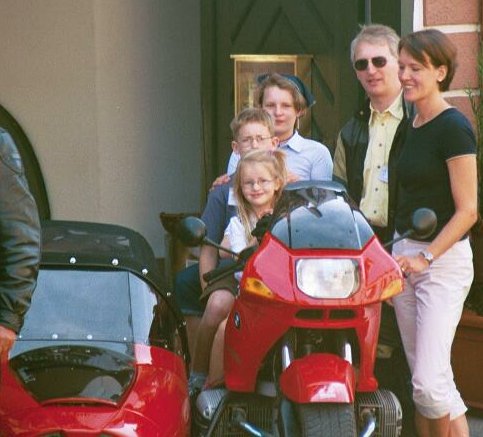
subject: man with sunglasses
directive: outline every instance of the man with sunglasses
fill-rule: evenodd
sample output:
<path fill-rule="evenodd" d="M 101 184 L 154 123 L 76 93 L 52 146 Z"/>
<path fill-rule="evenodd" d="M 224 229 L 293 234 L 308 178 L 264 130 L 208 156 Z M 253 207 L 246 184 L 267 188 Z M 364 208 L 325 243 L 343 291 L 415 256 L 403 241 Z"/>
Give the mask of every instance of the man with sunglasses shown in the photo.
<path fill-rule="evenodd" d="M 393 236 L 394 196 L 396 187 L 393 168 L 399 154 L 408 117 L 409 109 L 402 99 L 402 89 L 398 77 L 398 63 L 397 52 L 399 37 L 392 28 L 376 24 L 364 26 L 351 44 L 351 59 L 357 78 L 366 92 L 367 98 L 363 106 L 341 129 L 337 142 L 334 159 L 334 179 L 343 182 L 346 186 L 351 197 L 358 204 L 381 241 L 389 241 Z"/>
<path fill-rule="evenodd" d="M 383 25 L 376 24 L 363 27 L 351 44 L 351 59 L 357 78 L 366 92 L 367 97 L 364 104 L 342 128 L 338 138 L 334 158 L 334 179 L 345 185 L 351 198 L 357 203 L 379 238 L 383 242 L 389 241 L 394 234 L 395 200 L 397 189 L 396 173 L 394 169 L 402 147 L 408 119 L 412 114 L 412 108 L 405 103 L 402 97 L 402 89 L 398 76 L 398 49 L 399 37 L 393 29 Z M 413 422 L 414 408 L 411 389 L 411 379 L 397 325 L 393 308 L 387 304 L 383 304 L 377 359 L 375 372 L 381 387 L 393 391 L 401 402 L 403 409 L 403 435 L 415 435 Z"/>

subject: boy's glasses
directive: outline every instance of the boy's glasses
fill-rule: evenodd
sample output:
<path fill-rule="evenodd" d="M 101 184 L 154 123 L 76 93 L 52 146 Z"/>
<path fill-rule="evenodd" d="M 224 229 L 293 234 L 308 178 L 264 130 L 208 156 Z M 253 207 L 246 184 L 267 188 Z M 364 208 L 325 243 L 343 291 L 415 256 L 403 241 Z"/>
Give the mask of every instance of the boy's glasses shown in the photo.
<path fill-rule="evenodd" d="M 270 140 L 272 137 L 270 136 L 264 137 L 260 135 L 256 135 L 258 136 L 250 137 L 246 137 L 240 138 L 237 142 L 244 147 L 248 147 L 252 146 L 255 142 L 260 143 L 264 141 Z"/>
<path fill-rule="evenodd" d="M 385 57 L 381 56 L 377 56 L 370 59 L 364 59 L 366 58 L 356 60 L 354 63 L 354 68 L 358 71 L 364 71 L 368 68 L 369 62 L 370 61 L 374 67 L 378 68 L 382 68 L 387 64 L 387 60 Z"/>
<path fill-rule="evenodd" d="M 246 181 L 242 182 L 243 189 L 244 188 L 253 190 L 255 186 L 256 185 L 261 188 L 263 189 L 268 187 L 272 182 L 273 184 L 273 180 L 261 179 L 259 179 L 255 181 Z"/>

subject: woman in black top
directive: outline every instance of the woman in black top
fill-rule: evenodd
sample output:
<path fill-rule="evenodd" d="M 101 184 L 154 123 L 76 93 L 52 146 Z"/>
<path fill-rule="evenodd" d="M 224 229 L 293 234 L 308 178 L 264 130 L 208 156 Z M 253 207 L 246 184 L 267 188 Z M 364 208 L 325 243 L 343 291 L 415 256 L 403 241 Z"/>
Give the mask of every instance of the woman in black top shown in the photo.
<path fill-rule="evenodd" d="M 463 115 L 445 101 L 441 93 L 448 89 L 455 72 L 456 49 L 447 36 L 437 30 L 429 29 L 410 34 L 402 39 L 399 45 L 399 76 L 406 101 L 414 103 L 418 112 L 409 128 L 397 168 L 399 183 L 396 222 L 397 233 L 401 234 L 408 229 L 412 212 L 418 207 L 430 207 L 438 215 L 438 228 L 428 241 L 404 240 L 394 246 L 393 253 L 401 268 L 407 275 L 404 291 L 393 300 L 409 364 L 412 372 L 413 396 L 416 407 L 416 426 L 420 436 L 469 436 L 465 414 L 466 408 L 454 384 L 450 360 L 451 346 L 466 296 L 473 278 L 472 254 L 467 234 L 477 217 L 476 141 L 470 124 Z"/>

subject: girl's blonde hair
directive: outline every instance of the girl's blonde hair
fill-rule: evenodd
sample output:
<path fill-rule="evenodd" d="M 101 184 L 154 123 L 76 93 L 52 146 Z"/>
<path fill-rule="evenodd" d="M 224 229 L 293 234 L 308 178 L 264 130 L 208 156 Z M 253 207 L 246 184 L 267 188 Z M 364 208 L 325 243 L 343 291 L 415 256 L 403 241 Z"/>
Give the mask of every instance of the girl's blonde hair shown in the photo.
<path fill-rule="evenodd" d="M 287 182 L 287 171 L 285 163 L 285 153 L 278 149 L 273 151 L 259 150 L 253 150 L 242 156 L 238 164 L 233 183 L 234 193 L 237 203 L 237 210 L 238 216 L 244 228 L 247 243 L 253 238 L 251 232 L 254 228 L 256 224 L 256 220 L 253 216 L 253 211 L 251 205 L 245 198 L 243 194 L 242 187 L 241 173 L 245 165 L 256 163 L 264 164 L 270 172 L 272 178 L 279 183 L 279 189 L 275 191 L 275 195 L 273 201 L 273 205 L 277 202 L 282 194 L 283 188 Z"/>

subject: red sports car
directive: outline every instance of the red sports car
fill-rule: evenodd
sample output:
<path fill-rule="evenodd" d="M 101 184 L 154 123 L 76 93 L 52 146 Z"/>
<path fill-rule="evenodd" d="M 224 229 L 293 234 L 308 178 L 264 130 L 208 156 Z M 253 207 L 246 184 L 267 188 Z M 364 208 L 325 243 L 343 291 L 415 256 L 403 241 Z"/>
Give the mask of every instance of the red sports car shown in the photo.
<path fill-rule="evenodd" d="M 22 329 L 8 361 L 1 363 L 0 386 L 0 436 L 41 436 L 45 437 L 96 436 L 189 436 L 190 408 L 187 387 L 187 357 L 186 337 L 182 318 L 170 294 L 166 292 L 152 250 L 142 236 L 127 228 L 104 224 L 60 221 L 45 221 L 43 225 L 43 251 L 38 283 Z"/>

